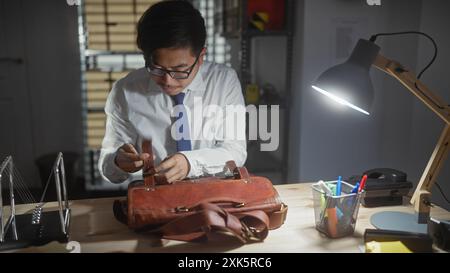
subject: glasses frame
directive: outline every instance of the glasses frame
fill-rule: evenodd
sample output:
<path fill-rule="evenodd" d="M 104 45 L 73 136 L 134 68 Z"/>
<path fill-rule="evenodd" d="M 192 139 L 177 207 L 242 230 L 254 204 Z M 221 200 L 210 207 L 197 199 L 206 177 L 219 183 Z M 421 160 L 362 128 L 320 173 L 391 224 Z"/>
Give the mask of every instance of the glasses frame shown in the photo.
<path fill-rule="evenodd" d="M 147 65 L 146 66 L 147 71 L 153 76 L 162 77 L 166 74 L 168 74 L 172 79 L 179 80 L 188 79 L 190 76 L 194 68 L 198 61 L 201 54 L 202 53 L 198 54 L 195 61 L 193 65 L 190 66 L 187 70 L 183 71 L 174 70 L 170 70 L 162 68 L 155 67 L 153 64 Z M 180 77 L 175 77 L 175 73 L 181 73 L 185 75 L 186 76 Z M 158 74 L 152 71 L 155 71 L 153 70 L 160 71 L 163 73 Z"/>

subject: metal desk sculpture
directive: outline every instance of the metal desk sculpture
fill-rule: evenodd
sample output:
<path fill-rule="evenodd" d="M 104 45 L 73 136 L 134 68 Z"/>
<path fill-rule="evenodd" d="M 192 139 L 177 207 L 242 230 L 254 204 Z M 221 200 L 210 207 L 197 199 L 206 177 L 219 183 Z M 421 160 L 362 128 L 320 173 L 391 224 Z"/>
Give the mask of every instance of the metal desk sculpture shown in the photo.
<path fill-rule="evenodd" d="M 30 191 L 26 186 L 19 173 L 14 166 L 13 158 L 9 155 L 0 166 L 0 193 L 2 192 L 2 186 L 9 186 L 9 196 L 10 202 L 8 215 L 5 213 L 2 195 L 0 194 L 0 250 L 14 249 L 23 247 L 44 245 L 52 241 L 67 242 L 69 238 L 70 210 L 67 194 L 63 155 L 59 153 L 56 159 L 40 200 L 38 204 L 34 199 Z M 51 180 L 54 175 L 58 205 L 58 210 L 54 211 L 44 211 L 44 198 Z M 37 203 L 31 213 L 16 215 L 16 207 L 15 192 L 26 203 Z"/>

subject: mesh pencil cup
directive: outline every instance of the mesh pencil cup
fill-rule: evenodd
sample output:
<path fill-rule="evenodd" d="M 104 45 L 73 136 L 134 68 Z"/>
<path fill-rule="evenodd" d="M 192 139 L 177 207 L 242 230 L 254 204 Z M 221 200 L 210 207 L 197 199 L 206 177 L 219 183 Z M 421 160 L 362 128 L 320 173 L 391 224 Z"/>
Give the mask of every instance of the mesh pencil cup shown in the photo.
<path fill-rule="evenodd" d="M 325 193 L 322 187 L 317 183 L 312 185 L 314 211 L 315 217 L 315 223 L 316 229 L 331 238 L 338 238 L 350 235 L 354 233 L 361 197 L 364 191 L 357 193 L 351 193 L 354 186 L 343 181 L 341 183 L 341 196 L 335 196 L 335 190 L 337 181 L 329 181 L 324 183 L 334 194 L 332 195 Z"/>

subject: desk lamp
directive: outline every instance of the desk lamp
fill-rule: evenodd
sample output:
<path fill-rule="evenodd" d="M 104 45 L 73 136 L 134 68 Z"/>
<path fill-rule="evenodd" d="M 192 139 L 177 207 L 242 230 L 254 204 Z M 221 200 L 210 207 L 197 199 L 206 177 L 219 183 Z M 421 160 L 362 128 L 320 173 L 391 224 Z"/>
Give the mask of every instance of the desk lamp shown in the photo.
<path fill-rule="evenodd" d="M 397 80 L 445 122 L 445 127 L 426 167 L 410 201 L 414 208 L 415 214 L 395 212 L 381 212 L 373 215 L 371 221 L 374 226 L 380 229 L 398 230 L 427 233 L 427 222 L 429 218 L 431 201 L 431 189 L 435 182 L 438 174 L 449 152 L 450 132 L 450 107 L 440 98 L 425 86 L 419 79 L 422 74 L 432 63 L 435 59 L 437 54 L 437 46 L 433 39 L 425 33 L 413 31 L 408 32 L 382 33 L 374 35 L 368 40 L 360 39 L 355 47 L 348 60 L 327 70 L 320 75 L 312 86 L 314 90 L 341 104 L 345 105 L 366 115 L 370 115 L 369 110 L 373 100 L 373 88 L 369 73 L 372 65 L 391 76 Z M 420 34 L 430 39 L 435 47 L 435 54 L 431 61 L 421 72 L 417 78 L 410 70 L 395 61 L 388 59 L 379 53 L 380 47 L 374 43 L 378 36 L 395 35 L 400 34 Z"/>

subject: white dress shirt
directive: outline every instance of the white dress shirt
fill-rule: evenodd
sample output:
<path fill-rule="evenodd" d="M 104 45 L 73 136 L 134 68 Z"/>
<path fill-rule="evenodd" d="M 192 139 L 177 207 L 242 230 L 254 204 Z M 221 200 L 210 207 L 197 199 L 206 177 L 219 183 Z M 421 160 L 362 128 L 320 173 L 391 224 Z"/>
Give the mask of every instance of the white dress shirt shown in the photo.
<path fill-rule="evenodd" d="M 224 65 L 203 62 L 193 81 L 181 92 L 185 92 L 184 105 L 189 113 L 188 117 L 192 150 L 180 152 L 188 159 L 190 165 L 189 178 L 218 173 L 224 171 L 225 163 L 230 160 L 234 160 L 237 166 L 242 166 L 245 162 L 247 156 L 245 134 L 245 109 L 241 86 L 235 71 Z M 151 138 L 156 165 L 167 157 L 176 153 L 176 143 L 171 134 L 171 128 L 175 118 L 173 99 L 165 93 L 161 89 L 151 78 L 145 67 L 132 72 L 115 83 L 108 97 L 105 108 L 105 112 L 107 116 L 106 129 L 99 160 L 99 171 L 104 178 L 114 183 L 120 183 L 129 178 L 130 174 L 120 169 L 114 162 L 117 150 L 126 143 L 130 143 L 141 153 L 142 140 Z M 232 125 L 235 132 L 229 134 L 223 131 L 230 132 L 228 125 L 230 121 L 235 121 Z M 224 112 L 227 106 L 237 106 L 233 111 Z M 224 111 L 221 116 L 219 109 L 210 105 L 216 105 Z M 199 104 L 203 112 L 199 112 Z"/>

